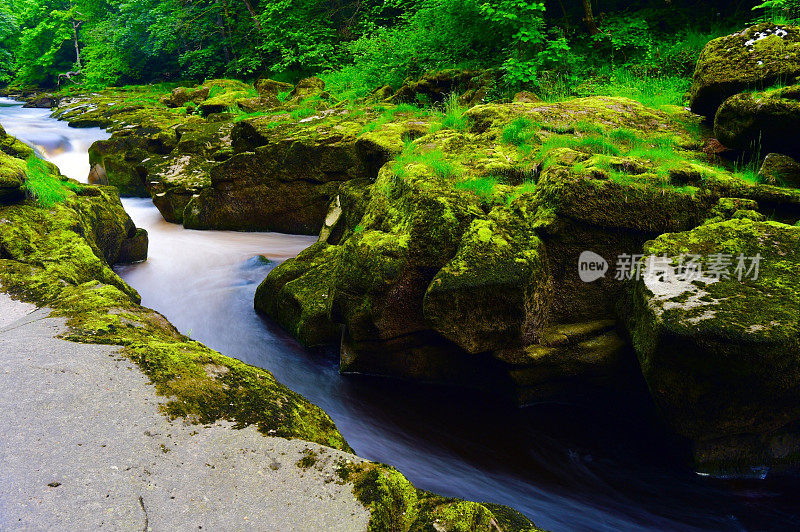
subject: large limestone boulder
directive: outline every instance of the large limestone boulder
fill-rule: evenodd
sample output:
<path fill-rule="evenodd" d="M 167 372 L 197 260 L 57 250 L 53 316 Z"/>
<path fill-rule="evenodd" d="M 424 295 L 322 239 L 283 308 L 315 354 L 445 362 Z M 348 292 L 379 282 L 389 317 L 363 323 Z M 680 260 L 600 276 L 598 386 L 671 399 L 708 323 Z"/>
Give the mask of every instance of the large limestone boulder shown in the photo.
<path fill-rule="evenodd" d="M 763 92 L 750 92 L 739 94 L 728 99 L 719 107 L 714 122 L 715 135 L 725 146 L 739 150 L 747 150 L 760 153 L 778 153 L 796 156 L 800 156 L 800 96 L 800 84 Z"/>
<path fill-rule="evenodd" d="M 665 234 L 644 246 L 644 265 L 652 257 L 669 257 L 668 268 L 656 263 L 634 286 L 629 324 L 631 337 L 653 398 L 669 425 L 692 443 L 698 468 L 713 473 L 748 473 L 751 467 L 794 465 L 800 448 L 800 316 L 800 228 L 778 223 L 741 219 L 703 225 L 688 232 Z M 701 269 L 693 280 L 678 277 L 679 256 L 700 255 Z"/>
<path fill-rule="evenodd" d="M 342 371 L 471 384 L 481 383 L 497 390 L 512 391 L 521 403 L 565 397 L 558 390 L 582 391 L 639 387 L 635 360 L 616 325 L 617 307 L 627 284 L 616 278 L 612 262 L 623 254 L 638 253 L 644 243 L 665 232 L 690 230 L 712 217 L 760 217 L 759 204 L 774 206 L 794 223 L 800 216 L 800 192 L 754 184 L 695 160 L 700 143 L 691 139 L 679 120 L 623 98 L 590 98 L 561 103 L 523 102 L 477 106 L 466 112 L 472 125 L 468 132 L 441 128 L 405 144 L 393 161 L 385 165 L 360 201 L 339 200 L 340 222 L 323 228 L 319 244 L 272 271 L 258 292 L 257 306 L 305 342 L 340 341 Z M 282 136 L 251 122 L 234 135 L 234 147 L 247 158 Z M 612 265 L 602 278 L 587 283 L 579 277 L 578 258 L 588 249 L 605 258 Z M 392 151 L 393 142 L 370 141 Z M 670 146 L 672 156 L 664 162 L 664 146 Z M 720 198 L 728 198 L 724 212 L 719 208 Z M 316 169 L 323 161 L 306 158 Z"/>
<path fill-rule="evenodd" d="M 694 75 L 690 104 L 692 111 L 712 120 L 720 105 L 728 98 L 748 89 L 763 89 L 779 81 L 783 83 L 791 83 L 800 76 L 800 28 L 769 23 L 762 23 L 735 34 L 713 40 L 706 46 L 700 55 Z"/>
<path fill-rule="evenodd" d="M 259 117 L 236 122 L 230 134 L 234 157 L 209 167 L 210 186 L 201 189 L 185 208 L 184 226 L 199 229 L 273 230 L 292 233 L 319 234 L 331 202 L 343 183 L 354 180 L 374 180 L 379 170 L 393 155 L 402 149 L 404 137 L 420 126 L 404 125 L 409 119 L 398 117 L 398 123 L 387 124 L 368 132 L 364 132 L 365 118 L 352 118 L 347 111 L 315 115 L 297 121 L 289 115 Z"/>

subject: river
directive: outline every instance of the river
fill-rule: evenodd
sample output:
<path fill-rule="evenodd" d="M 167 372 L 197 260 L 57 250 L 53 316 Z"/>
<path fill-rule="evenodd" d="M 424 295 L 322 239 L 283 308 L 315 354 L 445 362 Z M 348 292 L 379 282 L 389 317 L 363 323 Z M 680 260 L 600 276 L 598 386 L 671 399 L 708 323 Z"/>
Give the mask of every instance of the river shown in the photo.
<path fill-rule="evenodd" d="M 165 222 L 148 199 L 123 199 L 124 206 L 138 226 L 149 230 L 150 250 L 148 262 L 116 268 L 119 274 L 142 295 L 143 304 L 165 314 L 179 330 L 223 353 L 272 371 L 278 379 L 327 411 L 358 455 L 395 466 L 419 487 L 445 495 L 509 505 L 531 517 L 539 526 L 552 530 L 756 530 L 800 528 L 800 491 L 796 479 L 728 480 L 702 477 L 685 468 L 648 406 L 619 412 L 618 405 L 598 405 L 590 410 L 560 404 L 521 409 L 475 392 L 412 384 L 383 379 L 339 375 L 335 351 L 304 349 L 272 322 L 255 314 L 252 303 L 255 289 L 273 266 L 311 244 L 315 238 L 274 233 L 247 233 L 187 230 Z M 47 110 L 23 109 L 19 103 L 0 97 L 0 122 L 7 132 L 36 147 L 41 154 L 59 166 L 63 174 L 85 182 L 89 170 L 87 150 L 93 141 L 109 137 L 101 128 L 75 129 L 50 117 Z"/>

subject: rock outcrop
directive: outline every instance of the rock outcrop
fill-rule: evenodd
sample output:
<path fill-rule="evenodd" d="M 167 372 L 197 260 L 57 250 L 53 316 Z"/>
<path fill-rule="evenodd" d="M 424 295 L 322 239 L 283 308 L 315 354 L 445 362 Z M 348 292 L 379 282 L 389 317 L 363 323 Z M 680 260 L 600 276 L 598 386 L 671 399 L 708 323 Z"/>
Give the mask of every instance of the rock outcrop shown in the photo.
<path fill-rule="evenodd" d="M 707 221 L 760 224 L 765 212 L 793 225 L 800 217 L 800 192 L 779 187 L 753 184 L 728 171 L 700 162 L 701 140 L 693 137 L 684 126 L 689 116 L 671 116 L 622 98 L 590 98 L 552 104 L 531 101 L 477 106 L 466 113 L 469 130 L 438 128 L 406 145 L 395 159 L 380 169 L 374 184 L 363 189 L 341 188 L 331 204 L 319 243 L 274 269 L 257 291 L 255 307 L 271 316 L 308 346 L 340 342 L 342 371 L 463 384 L 510 391 L 522 404 L 546 400 L 590 400 L 598 394 L 632 394 L 641 379 L 636 356 L 645 357 L 642 344 L 629 342 L 629 331 L 619 311 L 635 278 L 644 243 L 662 234 L 690 231 Z M 579 275 L 579 260 L 587 250 L 607 263 L 604 274 L 588 282 Z M 686 434 L 672 412 L 664 417 L 693 442 L 699 467 L 708 469 L 699 433 Z M 752 453 L 740 463 L 766 464 Z M 733 467 L 733 454 L 720 460 Z"/>
<path fill-rule="evenodd" d="M 743 151 L 749 151 L 761 153 L 779 153 L 800 158 L 800 139 L 796 133 L 800 122 L 800 84 L 787 87 L 763 92 L 749 92 L 735 95 L 726 100 L 717 111 L 714 123 L 714 135 L 727 147 Z"/>
<path fill-rule="evenodd" d="M 797 323 L 800 316 L 800 228 L 778 223 L 737 219 L 707 224 L 687 232 L 664 234 L 645 246 L 643 261 L 666 256 L 668 269 L 646 271 L 635 287 L 630 315 L 630 330 L 643 373 L 658 407 L 673 429 L 693 442 L 696 462 L 702 470 L 717 473 L 746 473 L 753 465 L 781 467 L 795 465 L 799 442 L 800 398 L 800 330 Z M 699 255 L 703 261 L 695 279 L 680 280 L 681 257 Z M 725 270 L 716 267 L 724 260 Z"/>
<path fill-rule="evenodd" d="M 690 104 L 692 111 L 713 120 L 718 108 L 728 98 L 749 89 L 764 89 L 776 83 L 790 84 L 800 76 L 800 28 L 769 23 L 762 23 L 735 34 L 713 40 L 703 50 L 698 61 L 691 90 L 691 99 Z"/>

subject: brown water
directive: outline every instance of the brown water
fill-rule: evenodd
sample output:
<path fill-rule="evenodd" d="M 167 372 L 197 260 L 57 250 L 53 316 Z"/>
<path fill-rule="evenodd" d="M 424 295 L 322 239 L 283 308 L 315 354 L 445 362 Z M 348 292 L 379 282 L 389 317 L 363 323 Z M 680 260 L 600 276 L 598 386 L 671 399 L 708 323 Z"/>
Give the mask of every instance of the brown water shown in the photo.
<path fill-rule="evenodd" d="M 165 314 L 181 331 L 226 354 L 271 370 L 277 378 L 326 410 L 360 456 L 394 465 L 418 486 L 447 495 L 506 504 L 524 512 L 543 527 L 553 530 L 800 530 L 800 490 L 795 479 L 731 480 L 703 478 L 684 468 L 644 398 L 625 411 L 615 404 L 598 404 L 590 410 L 558 404 L 520 410 L 495 398 L 453 389 L 421 386 L 382 379 L 339 376 L 335 350 L 317 351 L 304 349 L 269 320 L 259 317 L 251 308 L 255 288 L 277 262 L 294 255 L 315 239 L 276 233 L 195 232 L 164 222 L 149 200 L 125 199 L 124 205 L 138 225 L 150 231 L 150 257 L 148 262 L 117 268 L 121 276 L 141 293 L 144 304 Z M 90 141 L 108 136 L 100 129 L 76 130 L 48 117 L 47 111 L 20 108 L 16 103 L 0 100 L 0 123 L 57 163 L 65 174 L 84 180 L 89 168 L 86 153 Z M 264 254 L 272 263 L 255 259 Z"/>

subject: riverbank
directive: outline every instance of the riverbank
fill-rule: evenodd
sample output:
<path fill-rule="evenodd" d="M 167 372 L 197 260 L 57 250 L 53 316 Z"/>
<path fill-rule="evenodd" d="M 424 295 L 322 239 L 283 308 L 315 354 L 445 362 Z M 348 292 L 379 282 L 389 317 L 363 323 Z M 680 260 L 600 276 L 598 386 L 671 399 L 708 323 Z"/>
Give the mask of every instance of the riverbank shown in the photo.
<path fill-rule="evenodd" d="M 39 529 L 67 527 L 84 530 L 119 529 L 161 530 L 194 529 L 366 530 L 370 512 L 354 497 L 352 484 L 342 481 L 336 471 L 342 462 L 362 463 L 356 456 L 313 443 L 265 436 L 252 427 L 234 431 L 231 422 L 218 421 L 200 425 L 164 418 L 165 399 L 157 396 L 149 378 L 116 347 L 73 343 L 58 337 L 69 333 L 64 319 L 49 317 L 53 310 L 13 300 L 0 292 L 0 348 L 4 374 L 0 405 L 5 414 L 0 422 L 4 451 L 0 457 L 4 480 L 0 488 L 3 507 L 0 517 L 4 529 Z M 319 456 L 312 466 L 302 467 L 304 457 Z"/>

